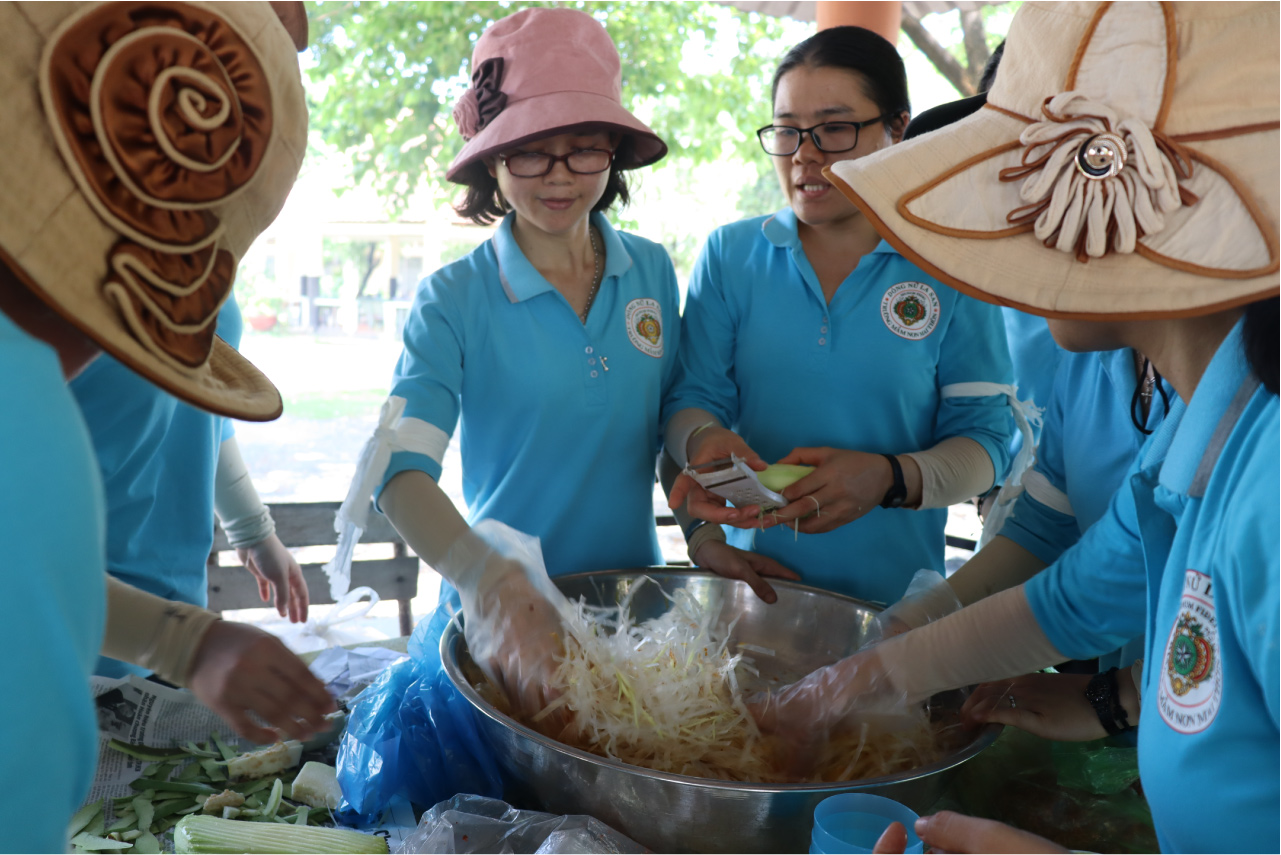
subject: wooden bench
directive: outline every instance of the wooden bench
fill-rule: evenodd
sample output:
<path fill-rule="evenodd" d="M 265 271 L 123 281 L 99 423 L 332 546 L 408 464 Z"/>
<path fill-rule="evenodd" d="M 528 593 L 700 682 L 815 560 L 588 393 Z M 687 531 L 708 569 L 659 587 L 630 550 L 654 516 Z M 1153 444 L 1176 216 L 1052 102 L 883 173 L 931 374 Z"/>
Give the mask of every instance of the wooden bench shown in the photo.
<path fill-rule="evenodd" d="M 352 560 L 351 587 L 366 586 L 372 588 L 382 599 L 397 600 L 399 607 L 399 628 L 402 635 L 410 635 L 415 624 L 410 601 L 418 594 L 419 559 L 409 553 L 403 540 L 384 516 L 371 510 L 368 529 L 363 533 L 360 544 L 393 544 L 394 557 L 385 559 Z M 279 537 L 285 547 L 336 546 L 337 538 L 333 522 L 340 502 L 268 504 Z M 216 525 L 214 545 L 208 563 L 208 609 L 217 612 L 236 609 L 269 607 L 260 599 L 256 578 L 242 566 L 220 566 L 217 553 L 232 549 L 221 527 Z M 329 582 L 321 563 L 302 565 L 312 604 L 330 604 L 335 601 L 329 594 Z"/>

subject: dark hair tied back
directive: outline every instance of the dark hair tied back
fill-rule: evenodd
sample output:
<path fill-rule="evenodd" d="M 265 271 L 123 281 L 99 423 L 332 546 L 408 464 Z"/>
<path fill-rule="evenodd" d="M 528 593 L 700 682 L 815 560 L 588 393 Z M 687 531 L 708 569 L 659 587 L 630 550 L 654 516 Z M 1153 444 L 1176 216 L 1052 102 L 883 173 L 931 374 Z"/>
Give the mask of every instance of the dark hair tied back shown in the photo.
<path fill-rule="evenodd" d="M 1279 350 L 1281 339 L 1279 335 L 1279 318 L 1281 314 L 1281 298 L 1275 297 L 1246 305 L 1243 331 L 1243 348 L 1245 356 L 1253 372 L 1270 393 L 1278 395 Z"/>
<path fill-rule="evenodd" d="M 839 26 L 822 30 L 792 48 L 779 65 L 773 78 L 771 104 L 776 99 L 779 82 L 785 74 L 800 66 L 838 68 L 858 73 L 865 82 L 865 94 L 876 104 L 880 114 L 892 116 L 911 111 L 906 72 L 903 62 L 894 45 L 871 30 L 854 26 Z"/>
<path fill-rule="evenodd" d="M 453 207 L 457 214 L 479 225 L 488 225 L 500 219 L 510 211 L 510 207 L 502 196 L 496 178 L 490 174 L 485 162 L 477 162 L 462 176 L 460 182 L 467 188 L 462 201 Z M 634 138 L 624 135 L 615 152 L 615 157 L 604 192 L 592 210 L 598 212 L 609 210 L 617 202 L 621 208 L 630 203 L 630 193 L 624 170 L 620 169 L 616 164 L 633 162 Z"/>

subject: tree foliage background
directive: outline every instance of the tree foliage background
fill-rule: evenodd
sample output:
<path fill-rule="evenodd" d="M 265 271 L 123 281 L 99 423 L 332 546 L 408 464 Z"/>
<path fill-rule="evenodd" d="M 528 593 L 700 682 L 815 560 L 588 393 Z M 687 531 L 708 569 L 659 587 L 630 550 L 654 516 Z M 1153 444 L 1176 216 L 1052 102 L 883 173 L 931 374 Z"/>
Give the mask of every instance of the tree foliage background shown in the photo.
<path fill-rule="evenodd" d="M 567 6 L 588 12 L 606 26 L 621 55 L 623 101 L 668 142 L 672 155 L 698 163 L 725 156 L 755 157 L 754 129 L 768 119 L 761 93 L 768 92 L 772 70 L 787 48 L 783 26 L 775 19 L 704 3 L 553 2 L 311 2 L 312 122 L 327 143 L 349 154 L 354 184 L 367 179 L 399 210 L 423 179 L 445 190 L 444 170 L 463 143 L 451 117 L 452 106 L 468 85 L 470 57 L 476 38 L 495 20 L 526 6 Z M 722 63 L 689 62 L 687 47 L 695 53 L 720 38 L 737 47 Z"/>

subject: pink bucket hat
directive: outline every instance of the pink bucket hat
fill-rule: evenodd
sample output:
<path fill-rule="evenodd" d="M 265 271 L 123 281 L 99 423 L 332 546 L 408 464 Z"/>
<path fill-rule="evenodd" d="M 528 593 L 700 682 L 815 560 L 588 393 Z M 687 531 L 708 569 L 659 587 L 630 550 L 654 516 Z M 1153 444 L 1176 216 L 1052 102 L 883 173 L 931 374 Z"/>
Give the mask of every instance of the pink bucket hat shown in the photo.
<path fill-rule="evenodd" d="M 861 159 L 835 163 L 826 173 L 899 251 L 939 279 L 972 296 L 1044 316 L 1093 320 L 1187 317 L 1219 311 L 1277 295 L 1279 244 L 1278 4 L 1274 3 L 1026 3 L 1022 6 L 1011 23 L 1002 65 L 984 107 L 953 124 Z"/>
<path fill-rule="evenodd" d="M 656 162 L 666 154 L 667 146 L 656 134 L 621 105 L 621 64 L 616 47 L 603 27 L 587 13 L 565 8 L 537 8 L 520 11 L 492 24 L 478 40 L 472 56 L 472 85 L 454 108 L 453 115 L 466 142 L 445 175 L 449 180 L 466 184 L 468 171 L 485 157 L 534 140 L 589 125 L 631 136 L 635 142 L 628 160 L 616 162 L 620 169 L 638 168 Z"/>

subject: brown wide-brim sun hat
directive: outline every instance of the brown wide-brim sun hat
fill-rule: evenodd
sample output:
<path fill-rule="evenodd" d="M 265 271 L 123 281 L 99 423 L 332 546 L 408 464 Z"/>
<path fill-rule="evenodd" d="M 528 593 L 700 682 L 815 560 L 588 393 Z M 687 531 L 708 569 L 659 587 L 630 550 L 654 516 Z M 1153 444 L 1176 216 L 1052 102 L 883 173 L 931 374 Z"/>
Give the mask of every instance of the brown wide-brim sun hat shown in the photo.
<path fill-rule="evenodd" d="M 266 421 L 282 413 L 280 394 L 262 373 L 214 334 L 219 310 L 230 295 L 239 259 L 282 208 L 305 154 L 307 115 L 294 44 L 268 3 L 9 3 L 0 5 L 0 147 L 0 259 L 36 294 L 116 359 L 173 395 L 207 411 L 240 419 Z"/>
<path fill-rule="evenodd" d="M 861 159 L 838 162 L 824 172 L 899 252 L 945 283 L 980 299 L 1049 317 L 1074 319 L 1169 318 L 1202 315 L 1275 296 L 1278 292 L 1279 122 L 1278 3 L 1030 3 L 1022 5 L 1012 22 L 1002 63 L 984 107 L 953 124 Z"/>
<path fill-rule="evenodd" d="M 445 173 L 448 180 L 469 184 L 476 169 L 485 169 L 484 159 L 535 140 L 578 130 L 606 131 L 631 137 L 633 144 L 614 160 L 619 169 L 631 169 L 650 165 L 665 156 L 668 147 L 652 130 L 623 107 L 621 100 L 621 67 L 618 52 L 604 27 L 587 13 L 567 8 L 536 8 L 521 11 L 495 22 L 478 38 L 472 59 L 472 84 L 452 112 L 466 143 Z"/>

